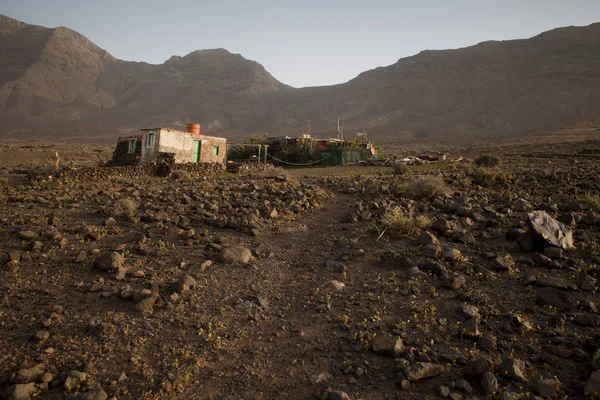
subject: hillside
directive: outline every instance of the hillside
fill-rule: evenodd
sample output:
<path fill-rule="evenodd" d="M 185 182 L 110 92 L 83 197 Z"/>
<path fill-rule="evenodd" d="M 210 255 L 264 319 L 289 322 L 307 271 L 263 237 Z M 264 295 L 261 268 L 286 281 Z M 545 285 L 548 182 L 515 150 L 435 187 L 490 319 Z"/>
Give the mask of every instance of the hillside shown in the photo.
<path fill-rule="evenodd" d="M 112 141 L 117 134 L 157 125 L 180 127 L 191 120 L 202 123 L 203 131 L 233 137 L 258 132 L 268 132 L 273 135 L 296 133 L 310 120 L 315 133 L 333 134 L 336 115 L 343 117 L 347 132 L 366 129 L 379 140 L 393 141 L 397 140 L 499 138 L 567 127 L 600 115 L 600 24 L 556 29 L 529 39 L 486 43 L 455 50 L 425 51 L 389 66 L 365 72 L 345 84 L 323 87 L 294 89 L 278 81 L 259 64 L 222 49 L 196 51 L 184 57 L 175 56 L 160 65 L 119 61 L 78 33 L 66 28 L 50 29 L 26 24 L 0 15 L 0 135 L 8 137 L 36 137 L 105 139 Z"/>

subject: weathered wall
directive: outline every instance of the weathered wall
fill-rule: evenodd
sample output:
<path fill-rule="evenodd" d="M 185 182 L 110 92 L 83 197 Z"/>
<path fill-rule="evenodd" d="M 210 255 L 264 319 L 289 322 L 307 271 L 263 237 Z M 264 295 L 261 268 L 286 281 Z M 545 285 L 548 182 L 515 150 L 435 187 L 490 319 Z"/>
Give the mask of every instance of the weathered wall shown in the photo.
<path fill-rule="evenodd" d="M 196 140 L 201 142 L 199 162 L 204 163 L 224 163 L 226 158 L 226 139 L 178 131 L 164 130 L 160 130 L 160 138 L 158 150 L 160 152 L 174 153 L 176 163 L 193 163 L 193 145 Z M 214 150 L 216 145 L 218 148 L 218 152 Z"/>
<path fill-rule="evenodd" d="M 225 163 L 226 159 L 226 139 L 222 138 L 207 136 L 199 135 L 202 139 L 202 143 L 200 155 L 200 162 L 211 163 Z M 215 154 L 215 146 L 218 146 L 218 154 Z"/>
<path fill-rule="evenodd" d="M 175 154 L 175 163 L 185 163 L 192 162 L 192 158 L 193 134 L 185 133 L 161 129 L 158 145 L 158 152 L 165 152 Z"/>
<path fill-rule="evenodd" d="M 224 163 L 226 159 L 226 139 L 222 138 L 190 133 L 182 131 L 160 128 L 162 129 L 144 130 L 142 136 L 142 151 L 140 159 L 140 163 L 149 163 L 155 160 L 159 153 L 170 153 L 174 154 L 176 163 L 190 163 L 194 162 L 192 157 L 194 140 L 201 141 L 200 156 L 199 162 L 204 163 Z M 147 147 L 147 138 L 150 133 L 156 133 L 155 145 L 152 147 Z M 218 154 L 215 154 L 215 146 L 218 146 Z"/>
<path fill-rule="evenodd" d="M 110 163 L 113 166 L 117 166 L 134 165 L 138 164 L 141 157 L 142 151 L 142 142 L 140 137 L 120 137 L 118 141 L 111 160 Z M 135 150 L 133 153 L 129 153 L 129 143 L 131 140 L 135 140 Z"/>
<path fill-rule="evenodd" d="M 140 160 L 141 163 L 149 163 L 155 160 L 158 154 L 158 145 L 160 138 L 160 130 L 143 130 L 142 133 L 142 137 L 141 142 L 142 148 Z M 154 146 L 150 147 L 147 146 L 147 138 L 149 133 L 155 133 L 155 139 Z"/>

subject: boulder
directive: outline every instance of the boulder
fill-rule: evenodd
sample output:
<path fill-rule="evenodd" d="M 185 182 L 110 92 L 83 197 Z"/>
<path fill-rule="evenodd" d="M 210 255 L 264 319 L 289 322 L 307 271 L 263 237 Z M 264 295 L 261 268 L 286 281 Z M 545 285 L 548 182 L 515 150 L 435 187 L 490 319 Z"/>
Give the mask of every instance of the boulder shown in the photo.
<path fill-rule="evenodd" d="M 573 236 L 571 228 L 554 218 L 544 211 L 535 211 L 528 214 L 530 227 L 534 235 L 534 240 L 536 240 L 540 243 L 542 248 L 550 246 L 561 248 L 567 250 L 574 246 L 573 240 Z"/>

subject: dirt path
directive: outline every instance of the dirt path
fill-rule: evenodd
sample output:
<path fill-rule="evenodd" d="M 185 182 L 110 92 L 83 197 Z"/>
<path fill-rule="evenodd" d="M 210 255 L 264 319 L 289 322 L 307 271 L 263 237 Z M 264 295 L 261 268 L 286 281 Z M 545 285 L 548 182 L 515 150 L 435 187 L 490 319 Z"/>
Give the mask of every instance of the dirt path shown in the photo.
<path fill-rule="evenodd" d="M 274 232 L 265 233 L 258 241 L 259 245 L 274 251 L 273 256 L 257 263 L 249 279 L 249 290 L 269 301 L 267 310 L 258 313 L 249 311 L 245 325 L 240 319 L 236 339 L 230 342 L 213 365 L 213 372 L 202 385 L 202 392 L 198 391 L 190 398 L 239 398 L 268 399 L 277 398 L 283 393 L 294 393 L 294 398 L 308 399 L 328 389 L 343 390 L 366 399 L 383 399 L 395 392 L 392 360 L 371 354 L 352 337 L 352 333 L 343 326 L 345 311 L 348 307 L 361 307 L 361 302 L 352 300 L 356 294 L 371 291 L 367 282 L 376 282 L 380 272 L 372 267 L 376 259 L 375 255 L 368 251 L 361 255 L 360 246 L 381 250 L 389 245 L 368 238 L 364 241 L 351 231 L 347 218 L 355 209 L 355 197 L 337 192 L 322 208 L 283 224 Z M 348 366 L 359 367 L 363 366 L 364 375 L 348 374 Z M 332 280 L 345 283 L 346 287 L 337 291 L 331 284 Z M 367 394 L 356 390 L 358 379 L 362 388 L 371 388 Z M 326 268 L 325 261 L 331 262 L 332 266 Z M 378 371 L 371 376 L 368 371 Z"/>

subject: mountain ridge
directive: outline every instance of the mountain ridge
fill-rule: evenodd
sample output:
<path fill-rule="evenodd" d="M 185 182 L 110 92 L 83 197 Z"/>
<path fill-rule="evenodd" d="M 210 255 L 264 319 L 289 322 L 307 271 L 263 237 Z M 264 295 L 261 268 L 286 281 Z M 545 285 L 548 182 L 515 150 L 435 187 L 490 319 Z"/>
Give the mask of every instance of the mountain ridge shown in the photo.
<path fill-rule="evenodd" d="M 579 27 L 556 28 L 527 39 L 488 41 L 457 49 L 425 50 L 390 65 L 365 71 L 345 83 L 328 86 L 293 88 L 277 80 L 259 63 L 221 48 L 194 51 L 184 56 L 173 56 L 161 64 L 119 60 L 77 32 L 65 27 L 47 28 L 31 25 L 0 15 L 0 135 L 16 137 L 54 137 L 109 138 L 150 125 L 181 127 L 192 121 L 202 123 L 204 132 L 234 137 L 265 131 L 272 135 L 299 133 L 309 119 L 316 134 L 335 134 L 335 118 L 341 116 L 348 131 L 367 129 L 380 139 L 399 140 L 465 139 L 516 136 L 547 129 L 559 128 L 600 114 L 600 23 Z"/>

